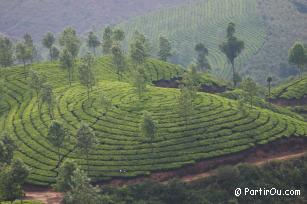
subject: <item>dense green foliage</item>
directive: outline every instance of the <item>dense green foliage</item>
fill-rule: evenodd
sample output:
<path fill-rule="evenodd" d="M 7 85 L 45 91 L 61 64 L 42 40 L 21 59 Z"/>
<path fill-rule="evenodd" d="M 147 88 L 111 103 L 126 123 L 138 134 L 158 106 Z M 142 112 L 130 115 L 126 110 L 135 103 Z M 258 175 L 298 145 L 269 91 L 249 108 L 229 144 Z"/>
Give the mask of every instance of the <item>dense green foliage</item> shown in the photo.
<path fill-rule="evenodd" d="M 228 166 L 221 167 L 216 171 L 216 175 L 195 183 L 190 184 L 186 184 L 175 180 L 167 184 L 162 184 L 148 181 L 144 183 L 119 189 L 104 189 L 102 194 L 109 197 L 109 203 L 116 203 L 120 204 L 137 203 L 164 204 L 184 204 L 235 203 L 250 203 L 283 204 L 306 203 L 307 199 L 306 194 L 307 189 L 306 186 L 307 156 L 303 158 L 285 162 L 273 162 L 260 167 L 252 166 L 243 164 L 234 167 Z M 234 192 L 239 186 L 244 193 L 244 188 L 254 189 L 271 190 L 271 188 L 275 188 L 279 190 L 300 190 L 300 196 L 245 196 L 235 197 Z"/>

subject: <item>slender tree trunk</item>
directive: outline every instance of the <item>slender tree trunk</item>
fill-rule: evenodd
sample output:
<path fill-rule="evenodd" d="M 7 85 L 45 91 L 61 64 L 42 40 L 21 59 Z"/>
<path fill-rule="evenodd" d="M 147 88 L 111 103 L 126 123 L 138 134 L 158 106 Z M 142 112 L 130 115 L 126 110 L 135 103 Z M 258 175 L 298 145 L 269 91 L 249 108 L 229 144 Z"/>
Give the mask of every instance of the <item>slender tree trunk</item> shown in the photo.
<path fill-rule="evenodd" d="M 298 65 L 299 73 L 301 81 L 302 79 L 302 69 L 300 65 Z"/>
<path fill-rule="evenodd" d="M 54 119 L 53 110 L 53 109 L 52 105 L 49 105 L 49 110 L 52 121 Z"/>
<path fill-rule="evenodd" d="M 88 158 L 89 156 L 87 152 L 86 156 L 87 160 L 87 173 L 89 177 L 89 162 Z"/>
<path fill-rule="evenodd" d="M 253 106 L 253 96 L 250 96 L 250 105 L 252 109 Z"/>
<path fill-rule="evenodd" d="M 231 62 L 232 67 L 233 77 L 233 81 L 234 87 L 236 87 L 236 83 L 235 72 L 234 61 Z"/>
<path fill-rule="evenodd" d="M 120 80 L 120 72 L 119 67 L 117 70 L 118 80 Z"/>
<path fill-rule="evenodd" d="M 50 47 L 49 50 L 50 57 L 50 61 L 53 61 L 52 52 L 52 47 Z"/>
<path fill-rule="evenodd" d="M 270 81 L 268 87 L 269 85 L 269 98 L 271 95 L 271 83 Z"/>
<path fill-rule="evenodd" d="M 71 86 L 71 71 L 69 69 L 68 74 L 69 85 Z"/>
<path fill-rule="evenodd" d="M 87 89 L 88 101 L 90 98 L 90 88 L 87 84 Z"/>
<path fill-rule="evenodd" d="M 24 74 L 25 80 L 27 78 L 26 73 L 26 65 L 25 60 L 23 60 Z"/>

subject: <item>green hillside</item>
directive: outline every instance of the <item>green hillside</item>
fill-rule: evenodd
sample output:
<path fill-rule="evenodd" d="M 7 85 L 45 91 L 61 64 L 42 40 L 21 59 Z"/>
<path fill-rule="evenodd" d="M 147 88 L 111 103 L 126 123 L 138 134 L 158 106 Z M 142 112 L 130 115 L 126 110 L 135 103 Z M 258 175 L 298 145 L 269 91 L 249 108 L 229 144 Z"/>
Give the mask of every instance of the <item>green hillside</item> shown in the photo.
<path fill-rule="evenodd" d="M 307 76 L 306 76 L 302 79 L 297 79 L 291 80 L 280 85 L 275 88 L 272 92 L 272 98 L 276 98 L 289 99 L 301 99 L 307 96 Z"/>
<path fill-rule="evenodd" d="M 243 113 L 236 102 L 217 95 L 202 93 L 198 93 L 194 103 L 195 108 L 189 125 L 185 127 L 185 123 L 178 113 L 177 97 L 180 92 L 176 89 L 157 88 L 152 86 L 148 86 L 148 92 L 140 99 L 132 86 L 128 83 L 116 81 L 116 75 L 112 68 L 110 58 L 106 57 L 99 60 L 95 68 L 98 81 L 91 94 L 91 99 L 87 99 L 86 89 L 75 81 L 71 87 L 67 86 L 66 73 L 61 70 L 56 63 L 35 64 L 32 68 L 46 75 L 48 82 L 54 86 L 57 103 L 54 112 L 55 118 L 62 123 L 71 135 L 71 139 L 61 151 L 65 158 L 75 159 L 84 169 L 86 164 L 85 157 L 74 149 L 76 131 L 80 126 L 81 121 L 88 123 L 96 132 L 99 142 L 97 146 L 91 153 L 89 158 L 90 176 L 95 180 L 109 179 L 113 177 L 132 177 L 149 174 L 153 171 L 173 169 L 205 159 L 237 152 L 248 149 L 258 144 L 264 144 L 282 137 L 307 135 L 307 126 L 305 122 L 288 116 L 275 113 L 265 109 L 254 108 Z M 19 147 L 16 155 L 32 168 L 29 182 L 37 184 L 49 184 L 55 182 L 57 161 L 57 149 L 46 140 L 47 131 L 51 121 L 47 107 L 43 106 L 39 111 L 37 104 L 36 94 L 29 88 L 28 83 L 24 78 L 22 67 L 2 69 L 4 81 L 2 111 L 0 122 L 0 129 L 9 132 Z M 153 117 L 158 123 L 158 134 L 151 145 L 147 138 L 140 137 L 139 126 L 143 110 L 153 113 Z M 147 61 L 158 71 L 158 76 L 176 76 L 180 70 L 177 66 L 151 59 Z M 112 100 L 113 108 L 105 115 L 100 100 L 102 95 Z M 153 73 L 154 68 L 147 68 L 147 73 Z M 124 76 L 129 82 L 129 72 Z M 125 174 L 119 171 L 126 170 Z"/>
<path fill-rule="evenodd" d="M 146 34 L 150 41 L 152 46 L 152 52 L 156 54 L 158 51 L 158 40 L 160 35 L 167 37 L 172 43 L 175 52 L 175 56 L 172 60 L 173 62 L 185 65 L 189 64 L 196 56 L 194 49 L 195 45 L 200 42 L 204 43 L 209 49 L 209 60 L 212 66 L 214 74 L 220 77 L 228 78 L 230 71 L 225 56 L 219 50 L 219 44 L 225 40 L 226 29 L 229 22 L 234 22 L 237 26 L 237 33 L 238 37 L 245 41 L 245 49 L 241 56 L 237 59 L 237 67 L 242 68 L 249 58 L 253 56 L 262 46 L 266 37 L 265 27 L 258 12 L 257 4 L 257 0 L 195 0 L 185 5 L 169 8 L 143 16 L 138 17 L 120 24 L 117 26 L 121 28 L 127 33 L 127 40 L 131 39 L 133 33 L 136 30 Z"/>

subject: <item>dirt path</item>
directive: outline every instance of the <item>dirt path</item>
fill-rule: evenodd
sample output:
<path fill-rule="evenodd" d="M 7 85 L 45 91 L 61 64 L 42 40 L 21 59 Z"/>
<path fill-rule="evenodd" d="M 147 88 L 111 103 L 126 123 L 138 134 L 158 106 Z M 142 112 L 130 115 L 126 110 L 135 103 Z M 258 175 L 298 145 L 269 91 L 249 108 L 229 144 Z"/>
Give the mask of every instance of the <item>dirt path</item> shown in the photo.
<path fill-rule="evenodd" d="M 57 204 L 61 203 L 63 196 L 63 194 L 58 192 L 56 192 L 50 188 L 35 187 L 31 186 L 26 186 L 24 189 L 26 193 L 26 200 L 33 200 L 40 201 L 45 204 Z"/>
<path fill-rule="evenodd" d="M 257 159 L 252 161 L 244 162 L 245 163 L 246 163 L 257 166 L 261 166 L 266 164 L 270 162 L 277 161 L 284 161 L 298 158 L 303 156 L 307 154 L 307 150 L 304 151 L 295 153 L 284 155 L 277 156 L 263 159 Z M 192 175 L 185 176 L 181 178 L 182 181 L 187 182 L 192 182 L 196 181 L 212 176 L 216 174 L 215 169 L 208 171 L 203 173 Z"/>

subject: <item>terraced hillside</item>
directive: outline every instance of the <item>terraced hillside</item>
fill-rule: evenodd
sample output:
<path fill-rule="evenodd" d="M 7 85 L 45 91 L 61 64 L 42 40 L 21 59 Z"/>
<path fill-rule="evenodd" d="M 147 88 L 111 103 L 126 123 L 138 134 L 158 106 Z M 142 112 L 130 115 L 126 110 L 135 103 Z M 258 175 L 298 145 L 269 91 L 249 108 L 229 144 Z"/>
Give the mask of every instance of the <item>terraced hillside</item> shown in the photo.
<path fill-rule="evenodd" d="M 144 16 L 142 16 L 117 25 L 128 33 L 127 39 L 130 39 L 135 30 L 138 30 L 146 35 L 151 41 L 153 53 L 157 54 L 159 34 L 167 37 L 172 43 L 175 52 L 175 56 L 172 60 L 173 62 L 185 65 L 189 64 L 196 56 L 194 49 L 195 45 L 200 42 L 204 43 L 210 50 L 209 60 L 216 75 L 224 78 L 229 76 L 230 70 L 226 58 L 219 50 L 219 44 L 225 40 L 226 29 L 229 22 L 234 22 L 237 26 L 237 36 L 245 41 L 246 48 L 237 61 L 237 67 L 242 68 L 249 58 L 255 54 L 262 46 L 266 37 L 265 27 L 257 10 L 257 0 L 197 0 L 189 2 L 189 4 L 161 10 Z"/>
<path fill-rule="evenodd" d="M 0 14 L 0 29 L 2 33 L 14 37 L 20 37 L 26 33 L 30 33 L 34 38 L 35 40 L 39 41 L 44 34 L 48 31 L 57 33 L 62 31 L 66 26 L 73 26 L 80 32 L 85 32 L 91 29 L 93 26 L 96 27 L 117 23 L 123 20 L 152 11 L 167 7 L 171 7 L 180 4 L 184 3 L 188 0 L 157 0 L 153 1 L 149 0 L 133 0 L 135 1 L 125 0 L 118 1 L 110 0 L 106 0 L 102 1 L 98 0 L 43 0 L 45 1 L 29 0 L 25 1 L 19 0 L 11 0 L 9 1 L 1 1 Z"/>
<path fill-rule="evenodd" d="M 280 85 L 273 89 L 272 96 L 269 100 L 272 102 L 280 105 L 289 106 L 292 111 L 296 112 L 302 116 L 307 120 L 307 79 L 306 75 L 301 79 L 293 79 Z"/>
<path fill-rule="evenodd" d="M 272 98 L 277 99 L 284 99 L 288 100 L 295 99 L 297 100 L 302 99 L 307 96 L 307 76 L 305 76 L 302 80 L 300 79 L 291 80 L 287 82 L 280 85 L 273 90 L 272 94 Z"/>
<path fill-rule="evenodd" d="M 187 127 L 178 112 L 177 98 L 180 92 L 176 89 L 159 88 L 148 86 L 148 92 L 140 99 L 131 85 L 125 82 L 116 81 L 116 76 L 110 65 L 109 58 L 102 58 L 96 66 L 98 81 L 91 94 L 91 98 L 87 99 L 86 89 L 76 82 L 69 88 L 64 72 L 55 64 L 46 63 L 33 66 L 34 69 L 47 76 L 47 81 L 54 86 L 57 103 L 53 111 L 56 119 L 64 124 L 71 136 L 71 140 L 59 151 L 67 158 L 72 158 L 85 168 L 86 162 L 83 155 L 77 152 L 74 147 L 76 132 L 82 120 L 87 123 L 96 131 L 99 143 L 91 153 L 89 159 L 90 176 L 96 180 L 103 180 L 118 177 L 133 177 L 141 175 L 147 175 L 154 171 L 178 168 L 208 158 L 239 152 L 250 148 L 258 144 L 264 144 L 282 137 L 299 136 L 307 135 L 307 126 L 305 122 L 267 110 L 258 108 L 243 113 L 238 107 L 237 102 L 213 94 L 199 93 L 194 102 L 195 107 L 191 121 Z M 9 132 L 18 145 L 16 156 L 22 159 L 31 169 L 30 182 L 45 185 L 55 182 L 57 162 L 57 149 L 46 140 L 47 131 L 51 121 L 48 108 L 44 106 L 39 110 L 37 106 L 36 94 L 29 88 L 21 67 L 2 69 L 3 77 L 5 81 L 3 90 L 4 100 L 2 107 L 6 107 L 6 111 L 2 111 L 0 122 L 0 129 Z M 145 138 L 140 136 L 139 125 L 144 110 L 151 112 L 158 123 L 158 133 L 152 144 Z M 176 74 L 178 69 L 175 65 L 159 62 L 160 66 L 155 66 L 159 76 Z M 100 101 L 102 95 L 112 101 L 113 108 L 106 113 Z M 129 75 L 125 75 L 129 82 Z"/>

